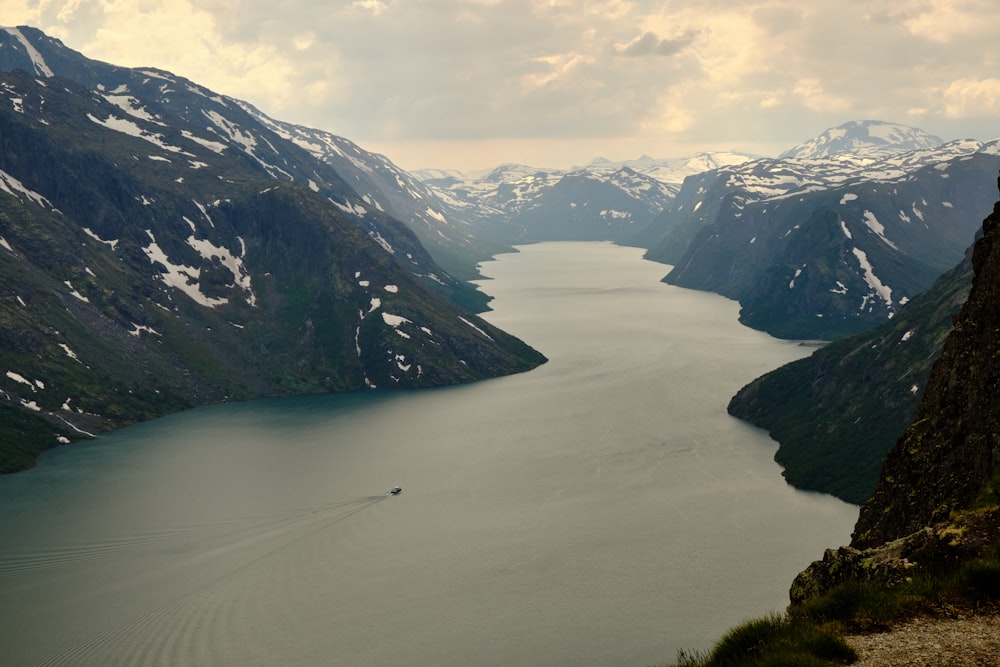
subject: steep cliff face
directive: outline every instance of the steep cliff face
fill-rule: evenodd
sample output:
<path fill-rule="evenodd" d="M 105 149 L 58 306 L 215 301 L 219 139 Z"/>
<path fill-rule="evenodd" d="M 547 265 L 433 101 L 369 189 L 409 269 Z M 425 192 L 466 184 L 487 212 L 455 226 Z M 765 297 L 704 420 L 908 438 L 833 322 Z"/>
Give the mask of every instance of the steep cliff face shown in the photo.
<path fill-rule="evenodd" d="M 863 508 L 852 539 L 854 548 L 870 548 L 908 535 L 928 525 L 948 518 L 951 512 L 968 508 L 998 484 L 997 471 L 1000 464 L 1000 343 L 1000 205 L 999 201 L 983 224 L 983 237 L 976 243 L 973 253 L 974 281 L 968 300 L 956 320 L 955 325 L 931 374 L 914 422 L 887 456 L 875 494 Z"/>

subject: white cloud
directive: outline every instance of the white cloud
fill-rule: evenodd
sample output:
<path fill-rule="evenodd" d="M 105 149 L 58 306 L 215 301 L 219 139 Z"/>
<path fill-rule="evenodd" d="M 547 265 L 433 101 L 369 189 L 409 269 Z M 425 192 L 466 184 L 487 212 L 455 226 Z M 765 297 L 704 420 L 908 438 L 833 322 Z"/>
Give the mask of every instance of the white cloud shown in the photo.
<path fill-rule="evenodd" d="M 935 42 L 945 43 L 974 34 L 993 34 L 998 23 L 989 20 L 991 14 L 994 18 L 997 13 L 997 4 L 992 0 L 925 0 L 903 23 L 912 34 Z"/>
<path fill-rule="evenodd" d="M 1000 112 L 1000 78 L 989 78 L 987 79 L 962 79 L 951 82 L 943 91 L 944 111 L 947 116 L 953 118 L 964 118 L 982 116 L 991 116 L 995 118 Z"/>

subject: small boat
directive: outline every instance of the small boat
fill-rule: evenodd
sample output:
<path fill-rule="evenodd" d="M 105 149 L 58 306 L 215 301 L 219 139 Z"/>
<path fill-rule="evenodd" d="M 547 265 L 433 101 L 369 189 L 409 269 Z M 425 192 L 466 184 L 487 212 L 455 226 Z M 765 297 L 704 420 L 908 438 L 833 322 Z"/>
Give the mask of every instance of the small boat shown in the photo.
<path fill-rule="evenodd" d="M 390 490 L 389 494 L 392 495 L 398 495 L 402 492 L 402 488 L 399 486 L 395 486 Z"/>

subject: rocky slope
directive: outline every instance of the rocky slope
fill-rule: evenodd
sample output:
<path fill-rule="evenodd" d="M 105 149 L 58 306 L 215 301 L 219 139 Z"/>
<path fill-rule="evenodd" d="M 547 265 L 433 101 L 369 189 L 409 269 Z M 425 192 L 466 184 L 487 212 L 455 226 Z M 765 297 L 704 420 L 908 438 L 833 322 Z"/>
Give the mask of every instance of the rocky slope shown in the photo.
<path fill-rule="evenodd" d="M 972 260 L 975 274 L 969 297 L 955 321 L 939 360 L 935 363 L 913 424 L 907 429 L 885 461 L 875 493 L 862 509 L 850 546 L 830 551 L 796 578 L 790 593 L 793 603 L 804 601 L 845 581 L 871 581 L 890 587 L 923 572 L 949 572 L 963 561 L 980 555 L 1000 542 L 1000 404 L 995 399 L 1000 376 L 1000 234 L 1000 202 L 983 224 L 983 236 L 975 244 Z"/>
<path fill-rule="evenodd" d="M 420 387 L 465 382 L 529 369 L 545 361 L 542 355 L 456 304 L 457 281 L 436 265 L 411 230 L 358 195 L 330 166 L 268 129 L 237 103 L 186 80 L 158 70 L 120 68 L 84 59 L 35 31 L 0 30 L 0 65 L 9 66 L 16 55 L 23 67 L 0 78 L 0 471 L 28 467 L 41 448 L 196 405 L 223 400 L 377 387 Z M 103 81 L 93 87 L 48 74 L 59 68 Z"/>

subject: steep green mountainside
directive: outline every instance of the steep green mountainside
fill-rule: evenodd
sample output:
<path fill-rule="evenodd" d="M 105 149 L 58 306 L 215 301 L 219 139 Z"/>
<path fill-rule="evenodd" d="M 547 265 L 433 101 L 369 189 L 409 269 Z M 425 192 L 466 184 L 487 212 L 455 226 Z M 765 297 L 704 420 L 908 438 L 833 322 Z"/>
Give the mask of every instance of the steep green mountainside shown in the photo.
<path fill-rule="evenodd" d="M 412 232 L 378 211 L 361 214 L 349 188 L 339 200 L 315 181 L 299 184 L 271 173 L 286 168 L 265 160 L 261 142 L 235 122 L 241 112 L 220 100 L 193 93 L 183 108 L 145 102 L 134 84 L 126 100 L 58 78 L 40 79 L 20 71 L 0 76 L 0 397 L 0 471 L 29 467 L 41 448 L 195 405 L 224 400 L 375 387 L 420 387 L 465 382 L 529 369 L 545 361 L 541 354 L 463 309 L 428 285 L 438 273 Z M 179 84 L 168 76 L 130 73 L 161 95 Z"/>
<path fill-rule="evenodd" d="M 895 540 L 983 503 L 996 505 L 1000 497 L 1000 403 L 997 398 L 1000 387 L 1000 201 L 983 224 L 983 236 L 975 244 L 972 259 L 974 274 L 972 289 L 933 368 L 914 421 L 887 456 L 875 493 L 862 509 L 852 540 L 853 547 L 864 548 Z"/>
<path fill-rule="evenodd" d="M 809 357 L 790 363 L 757 379 L 740 390 L 728 404 L 729 413 L 768 431 L 779 444 L 775 457 L 789 483 L 798 488 L 828 493 L 860 506 L 872 495 L 884 457 L 912 420 L 934 361 L 938 358 L 954 317 L 967 297 L 972 278 L 971 251 L 961 263 L 936 281 L 932 287 L 901 308 L 894 318 L 869 331 L 847 337 L 818 349 Z"/>

